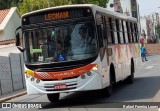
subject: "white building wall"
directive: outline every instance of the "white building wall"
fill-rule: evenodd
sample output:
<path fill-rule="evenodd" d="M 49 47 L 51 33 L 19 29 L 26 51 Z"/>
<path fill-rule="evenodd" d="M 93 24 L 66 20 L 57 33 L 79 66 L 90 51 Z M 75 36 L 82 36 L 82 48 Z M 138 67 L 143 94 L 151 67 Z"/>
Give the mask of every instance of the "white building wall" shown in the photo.
<path fill-rule="evenodd" d="M 112 7 L 110 7 L 110 4 L 114 4 L 114 0 L 109 0 L 108 4 L 107 5 L 107 9 L 111 11 L 114 11 L 114 6 Z"/>
<path fill-rule="evenodd" d="M 129 0 L 120 0 L 123 11 L 123 13 L 127 11 L 126 10 L 129 12 L 130 16 L 132 15 L 131 10 L 131 1 Z"/>
<path fill-rule="evenodd" d="M 15 39 L 15 29 L 20 26 L 20 23 L 21 19 L 17 11 L 15 9 L 14 13 L 13 13 L 8 21 L 4 21 L 7 22 L 2 32 L 0 32 L 0 42 L 2 40 Z"/>
<path fill-rule="evenodd" d="M 128 13 L 129 11 L 129 15 L 132 16 L 131 5 L 131 0 L 120 0 L 121 6 L 123 10 L 123 13 L 127 11 Z M 109 0 L 108 4 L 107 5 L 107 9 L 111 11 L 114 11 L 114 7 L 111 8 L 110 5 L 111 3 L 114 4 L 114 0 Z"/>
<path fill-rule="evenodd" d="M 147 34 L 147 29 L 146 22 L 146 18 L 145 17 L 141 17 L 140 19 L 141 27 L 141 35 L 143 33 L 142 30 L 144 30 L 146 35 L 146 39 L 148 39 Z"/>

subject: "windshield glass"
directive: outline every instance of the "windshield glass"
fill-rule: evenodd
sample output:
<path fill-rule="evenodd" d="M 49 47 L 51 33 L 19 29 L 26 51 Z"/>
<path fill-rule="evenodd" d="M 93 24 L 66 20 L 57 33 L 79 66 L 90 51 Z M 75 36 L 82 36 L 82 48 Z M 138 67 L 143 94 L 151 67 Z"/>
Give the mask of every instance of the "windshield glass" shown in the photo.
<path fill-rule="evenodd" d="M 26 51 L 26 62 L 31 63 L 39 63 L 58 62 L 67 61 L 80 60 L 92 57 L 97 53 L 97 45 L 94 30 L 94 23 L 92 22 L 87 22 L 83 23 L 78 23 L 73 25 L 59 26 L 54 27 L 40 28 L 32 30 L 25 31 L 23 34 Z"/>

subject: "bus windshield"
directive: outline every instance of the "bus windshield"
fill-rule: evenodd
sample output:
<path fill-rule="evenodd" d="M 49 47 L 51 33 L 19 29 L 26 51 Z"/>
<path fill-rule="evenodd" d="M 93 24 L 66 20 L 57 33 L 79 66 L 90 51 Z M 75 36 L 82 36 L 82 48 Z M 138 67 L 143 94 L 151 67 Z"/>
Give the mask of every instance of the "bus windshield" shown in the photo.
<path fill-rule="evenodd" d="M 95 56 L 97 53 L 97 45 L 94 26 L 94 22 L 82 22 L 80 23 L 75 23 L 77 24 L 49 27 L 40 27 L 32 30 L 28 30 L 24 31 L 23 36 L 24 41 L 26 50 L 26 62 L 31 64 L 38 63 L 43 63 L 58 62 L 69 61 L 86 59 Z"/>

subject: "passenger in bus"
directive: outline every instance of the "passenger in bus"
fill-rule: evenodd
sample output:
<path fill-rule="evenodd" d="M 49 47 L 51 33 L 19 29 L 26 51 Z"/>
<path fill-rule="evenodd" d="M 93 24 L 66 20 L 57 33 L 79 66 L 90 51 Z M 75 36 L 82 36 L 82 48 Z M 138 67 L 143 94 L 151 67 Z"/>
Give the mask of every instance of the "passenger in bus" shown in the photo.
<path fill-rule="evenodd" d="M 149 61 L 146 59 L 146 52 L 147 54 L 146 47 L 145 49 L 143 42 L 141 45 L 141 53 L 142 61 L 143 63 L 145 58 L 145 61 Z"/>
<path fill-rule="evenodd" d="M 59 41 L 63 41 L 63 34 L 60 29 L 59 31 L 58 29 L 56 36 L 57 43 Z"/>
<path fill-rule="evenodd" d="M 65 61 L 66 60 L 66 56 L 64 50 L 62 43 L 63 42 L 57 41 L 57 59 L 56 57 L 57 61 Z"/>
<path fill-rule="evenodd" d="M 47 44 L 49 48 L 49 52 L 48 52 L 50 57 L 51 56 L 54 54 L 55 56 L 56 46 L 55 48 L 56 41 L 52 39 L 51 35 L 48 35 L 47 38 Z"/>

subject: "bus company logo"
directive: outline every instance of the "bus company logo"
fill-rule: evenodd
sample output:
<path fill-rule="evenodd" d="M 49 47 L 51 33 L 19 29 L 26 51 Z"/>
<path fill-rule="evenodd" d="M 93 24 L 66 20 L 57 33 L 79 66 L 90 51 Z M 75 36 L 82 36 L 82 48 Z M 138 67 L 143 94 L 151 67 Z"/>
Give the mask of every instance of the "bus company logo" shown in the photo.
<path fill-rule="evenodd" d="M 63 72 L 65 73 L 60 73 L 54 74 L 55 77 L 66 76 L 75 75 L 75 73 L 73 72 Z"/>
<path fill-rule="evenodd" d="M 2 108 L 12 108 L 12 107 L 11 103 L 2 103 Z"/>
<path fill-rule="evenodd" d="M 67 11 L 63 12 L 61 12 L 53 13 L 45 14 L 45 21 L 59 20 L 69 18 L 69 12 Z"/>

